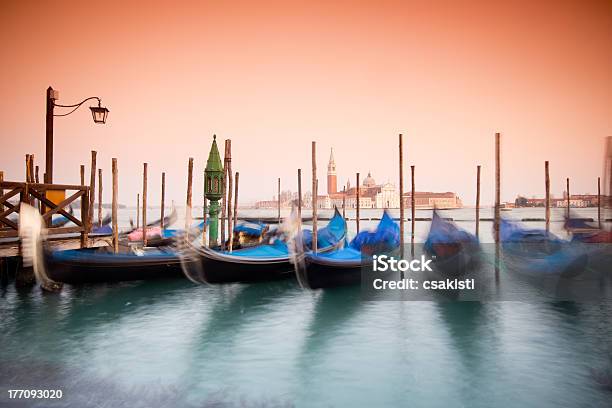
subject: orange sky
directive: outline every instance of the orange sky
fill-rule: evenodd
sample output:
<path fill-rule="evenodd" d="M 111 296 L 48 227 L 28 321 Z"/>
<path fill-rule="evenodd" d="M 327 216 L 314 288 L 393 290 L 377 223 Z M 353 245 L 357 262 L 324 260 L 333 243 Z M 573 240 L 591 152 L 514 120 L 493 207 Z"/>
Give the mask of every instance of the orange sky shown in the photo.
<path fill-rule="evenodd" d="M 334 147 L 340 182 L 371 170 L 376 180 L 397 182 L 397 133 L 405 133 L 406 174 L 415 163 L 418 190 L 455 191 L 469 204 L 475 201 L 475 165 L 483 165 L 483 203 L 493 200 L 493 132 L 502 131 L 503 168 L 502 200 L 513 200 L 516 194 L 544 195 L 543 162 L 550 159 L 553 194 L 561 195 L 567 175 L 572 179 L 572 192 L 596 192 L 596 177 L 601 175 L 603 136 L 612 135 L 612 1 L 506 1 L 292 2 L 225 2 L 29 1 L 4 1 L 0 5 L 0 35 L 3 61 L 0 65 L 0 135 L 2 147 L 0 167 L 8 180 L 23 180 L 24 153 L 34 153 L 38 164 L 44 164 L 44 136 L 45 88 L 50 85 L 60 91 L 59 103 L 70 104 L 98 94 L 110 111 L 107 125 L 94 125 L 87 108 L 55 121 L 55 182 L 78 183 L 80 163 L 89 164 L 90 149 L 97 151 L 108 182 L 111 156 L 120 160 L 120 202 L 132 204 L 141 185 L 142 162 L 149 162 L 149 202 L 158 203 L 160 171 L 167 171 L 169 197 L 184 202 L 188 156 L 195 157 L 196 183 L 194 194 L 201 195 L 202 173 L 213 133 L 233 141 L 233 168 L 241 172 L 241 200 L 272 199 L 279 175 L 285 188 L 296 189 L 296 168 L 301 167 L 310 186 L 310 141 L 318 140 L 320 189 L 325 189 L 325 172 L 330 147 Z M 105 202 L 110 198 L 110 184 L 105 184 Z"/>

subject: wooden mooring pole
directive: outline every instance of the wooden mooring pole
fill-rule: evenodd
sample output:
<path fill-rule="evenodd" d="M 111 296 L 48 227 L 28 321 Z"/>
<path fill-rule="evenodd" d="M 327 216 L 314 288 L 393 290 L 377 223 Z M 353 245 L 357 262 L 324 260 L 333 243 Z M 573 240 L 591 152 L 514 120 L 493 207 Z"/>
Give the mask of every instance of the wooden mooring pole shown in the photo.
<path fill-rule="evenodd" d="M 358 171 L 356 174 L 356 230 L 358 234 L 360 230 L 360 174 Z"/>
<path fill-rule="evenodd" d="M 39 167 L 37 164 L 35 167 L 35 181 L 37 184 L 40 183 L 39 174 Z"/>
<path fill-rule="evenodd" d="M 302 190 L 301 169 L 297 169 L 298 187 L 298 203 L 297 207 L 298 223 L 299 226 L 298 231 L 301 231 L 302 215 Z"/>
<path fill-rule="evenodd" d="M 143 229 L 142 227 L 143 235 L 143 247 L 147 247 L 147 176 L 148 164 L 143 162 L 143 185 L 142 196 L 143 194 L 142 203 L 142 221 Z"/>
<path fill-rule="evenodd" d="M 227 216 L 226 212 L 227 208 L 227 181 L 228 177 L 227 172 L 228 145 L 228 140 L 225 140 L 224 160 L 223 171 L 224 175 L 223 176 L 222 195 L 221 202 L 221 226 L 220 230 L 221 236 L 221 249 L 224 250 L 225 249 L 226 235 L 226 227 Z"/>
<path fill-rule="evenodd" d="M 399 204 L 400 208 L 400 248 L 402 259 L 404 255 L 404 216 L 405 218 L 404 209 L 404 202 L 403 198 L 404 192 L 403 166 L 403 136 L 400 132 L 399 137 L 399 192 L 400 200 Z"/>
<path fill-rule="evenodd" d="M 416 205 L 415 194 L 415 166 L 411 164 L 411 222 L 411 245 L 415 244 L 414 243 L 415 235 L 415 219 L 416 213 L 415 209 Z"/>
<path fill-rule="evenodd" d="M 85 165 L 81 164 L 80 167 L 80 185 L 83 186 L 85 185 Z"/>
<path fill-rule="evenodd" d="M 549 165 L 549 161 L 545 161 L 545 226 L 546 232 L 550 232 L 550 188 Z"/>
<path fill-rule="evenodd" d="M 233 216 L 232 225 L 235 226 L 237 222 L 237 218 L 238 198 L 239 172 L 235 172 L 235 188 L 234 199 Z M 233 227 L 230 234 L 230 242 L 229 247 L 230 253 L 233 249 L 234 233 Z"/>
<path fill-rule="evenodd" d="M 498 243 L 499 241 L 500 212 L 501 212 L 501 189 L 500 182 L 501 178 L 500 159 L 500 133 L 495 133 L 495 197 L 494 220 L 494 234 L 495 242 Z"/>
<path fill-rule="evenodd" d="M 597 204 L 598 212 L 597 210 L 598 218 L 598 228 L 600 229 L 602 228 L 601 209 L 601 179 L 602 178 L 598 177 L 597 182 Z"/>
<path fill-rule="evenodd" d="M 342 216 L 345 220 L 346 218 L 346 212 L 345 214 L 346 208 L 346 186 L 344 186 L 343 189 L 342 207 Z"/>
<path fill-rule="evenodd" d="M 136 207 L 137 213 L 136 228 L 139 229 L 140 227 L 140 193 L 137 193 L 137 209 Z"/>
<path fill-rule="evenodd" d="M 477 170 L 476 193 L 476 197 L 475 220 L 475 233 L 476 237 L 479 237 L 479 233 L 480 211 L 480 189 L 481 169 L 481 165 L 477 165 Z"/>
<path fill-rule="evenodd" d="M 113 249 L 114 253 L 118 253 L 119 240 L 118 239 L 118 174 L 117 159 L 112 157 L 112 217 L 113 245 Z"/>
<path fill-rule="evenodd" d="M 34 162 L 35 164 L 35 159 L 34 154 L 30 154 L 30 164 L 29 162 L 30 168 L 30 181 L 31 183 L 35 183 L 35 167 Z"/>
<path fill-rule="evenodd" d="M 315 254 L 318 248 L 317 245 L 317 197 L 318 193 L 317 189 L 316 162 L 316 142 L 312 141 L 311 161 L 312 167 L 312 220 L 313 224 L 312 231 L 312 250 Z"/>
<path fill-rule="evenodd" d="M 193 158 L 189 158 L 188 165 L 188 170 L 187 191 L 186 204 L 185 227 L 185 232 L 187 233 L 191 227 L 192 219 L 191 210 L 192 212 L 192 192 L 193 170 Z M 186 240 L 188 235 L 186 234 Z"/>
<path fill-rule="evenodd" d="M 161 194 L 160 215 L 160 226 L 163 231 L 166 228 L 165 223 L 164 217 L 165 215 L 165 172 L 162 172 L 161 177 Z"/>
<path fill-rule="evenodd" d="M 98 226 L 102 228 L 102 198 L 103 192 L 102 173 L 102 169 L 98 169 L 98 222 Z"/>
<path fill-rule="evenodd" d="M 0 171 L 0 182 L 1 184 L 4 180 L 4 172 L 2 171 Z M 0 187 L 0 196 L 3 196 L 4 194 L 4 189 Z M 4 210 L 4 205 L 2 204 L 0 204 L 0 212 L 3 212 Z"/>
<path fill-rule="evenodd" d="M 88 216 L 89 226 L 90 230 L 87 232 L 90 232 L 93 224 L 93 217 L 95 200 L 96 182 L 96 161 L 97 151 L 91 151 L 91 162 L 90 185 L 89 207 Z"/>
<path fill-rule="evenodd" d="M 277 195 L 278 200 L 277 205 L 277 221 L 280 226 L 281 222 L 281 180 L 282 179 L 278 178 Z"/>
<path fill-rule="evenodd" d="M 567 210 L 566 214 L 568 221 L 570 218 L 570 196 L 571 198 L 570 191 L 570 180 L 568 177 L 566 180 L 567 198 L 566 205 L 567 203 Z"/>
<path fill-rule="evenodd" d="M 232 218 L 232 201 L 233 179 L 232 168 L 231 145 L 231 138 L 226 141 L 227 145 L 227 156 L 226 154 L 227 167 L 226 172 L 228 181 L 227 196 L 227 236 L 229 240 L 233 232 Z"/>

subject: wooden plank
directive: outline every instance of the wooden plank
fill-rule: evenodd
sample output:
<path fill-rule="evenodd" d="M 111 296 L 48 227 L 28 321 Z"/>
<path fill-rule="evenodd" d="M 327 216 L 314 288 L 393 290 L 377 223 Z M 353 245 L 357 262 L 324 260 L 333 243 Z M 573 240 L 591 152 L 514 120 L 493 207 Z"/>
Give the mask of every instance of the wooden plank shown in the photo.
<path fill-rule="evenodd" d="M 83 195 L 85 193 L 82 191 L 78 191 L 63 201 L 56 205 L 56 204 L 50 201 L 45 197 L 37 192 L 31 189 L 30 194 L 43 202 L 49 209 L 43 216 L 43 220 L 50 220 L 53 214 L 59 213 L 69 219 L 77 225 L 82 226 L 82 222 L 69 213 L 64 210 L 65 207 Z"/>
<path fill-rule="evenodd" d="M 83 227 L 63 227 L 59 228 L 52 228 L 47 230 L 47 233 L 50 235 L 66 234 L 73 233 L 79 233 L 83 231 Z"/>
<path fill-rule="evenodd" d="M 22 187 L 15 187 L 10 191 L 0 196 L 0 203 L 2 204 L 6 204 L 8 199 L 9 199 L 18 194 L 21 193 L 22 189 Z"/>
<path fill-rule="evenodd" d="M 55 190 L 78 190 L 89 191 L 89 186 L 66 184 L 57 184 L 35 183 L 29 183 L 6 181 L 0 182 L 0 188 L 6 189 L 11 188 L 24 188 L 27 184 L 38 191 Z"/>

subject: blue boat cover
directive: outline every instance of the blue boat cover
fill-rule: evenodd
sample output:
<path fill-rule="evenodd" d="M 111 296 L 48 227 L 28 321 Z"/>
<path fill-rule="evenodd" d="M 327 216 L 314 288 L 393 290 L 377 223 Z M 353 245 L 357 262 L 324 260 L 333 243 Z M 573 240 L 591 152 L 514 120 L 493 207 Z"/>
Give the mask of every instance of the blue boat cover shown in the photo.
<path fill-rule="evenodd" d="M 327 224 L 327 226 L 317 231 L 317 248 L 321 249 L 335 245 L 346 236 L 346 222 L 340 213 L 336 210 L 334 215 Z M 303 241 L 307 248 L 312 248 L 312 230 L 303 230 L 302 233 Z"/>
<path fill-rule="evenodd" d="M 243 233 L 251 236 L 255 236 L 259 237 L 266 231 L 267 225 L 263 223 L 255 222 L 241 222 L 234 227 L 234 233 Z"/>
<path fill-rule="evenodd" d="M 184 230 L 180 229 L 163 229 L 161 232 L 161 238 L 173 238 L 178 236 L 184 232 Z M 197 228 L 198 230 L 202 231 L 204 226 L 204 221 L 201 222 L 193 225 L 193 228 Z M 208 223 L 208 219 L 206 223 L 207 225 Z"/>
<path fill-rule="evenodd" d="M 500 221 L 500 241 L 504 242 L 513 243 L 526 242 L 530 243 L 553 242 L 560 243 L 565 242 L 553 234 L 543 229 L 532 229 L 523 227 L 517 222 L 502 218 Z"/>
<path fill-rule="evenodd" d="M 336 210 L 336 213 L 329 222 L 327 226 L 317 231 L 317 247 L 321 248 L 335 244 L 345 237 L 346 233 L 346 222 L 342 216 Z M 272 244 L 260 245 L 250 248 L 241 249 L 233 251 L 230 255 L 244 257 L 259 257 L 266 258 L 289 257 L 289 250 L 287 244 L 281 240 L 275 239 Z M 312 232 L 308 231 L 309 235 L 306 234 L 307 230 L 303 230 L 304 240 L 306 243 L 306 236 L 310 236 L 310 244 L 312 241 Z M 228 251 L 224 253 L 230 254 Z"/>
<path fill-rule="evenodd" d="M 273 243 L 264 245 L 259 245 L 254 247 L 236 250 L 231 253 L 227 251 L 224 253 L 229 254 L 236 256 L 244 257 L 265 258 L 270 258 L 287 257 L 289 253 L 287 245 L 285 242 L 276 239 Z"/>
<path fill-rule="evenodd" d="M 321 253 L 316 255 L 317 257 L 336 260 L 353 261 L 362 259 L 362 253 L 354 248 L 348 247 L 344 248 L 340 249 L 326 253 Z"/>
<path fill-rule="evenodd" d="M 97 234 L 112 234 L 112 227 L 108 225 L 104 225 L 100 227 L 93 227 L 92 229 L 92 233 Z"/>
<path fill-rule="evenodd" d="M 434 209 L 430 230 L 424 245 L 426 248 L 430 248 L 435 244 L 467 243 L 471 243 L 478 244 L 478 238 L 474 235 L 458 227 L 452 222 L 446 220 L 441 217 L 435 209 Z"/>
<path fill-rule="evenodd" d="M 343 248 L 338 250 L 326 253 L 309 254 L 310 257 L 328 259 L 342 261 L 359 261 L 365 256 L 377 252 L 386 252 L 391 251 L 399 247 L 400 243 L 399 225 L 393 221 L 386 211 L 385 211 L 377 227 L 374 231 L 363 231 L 356 235 L 354 239 L 349 244 Z"/>
<path fill-rule="evenodd" d="M 397 248 L 400 244 L 400 232 L 399 225 L 393 221 L 389 214 L 385 211 L 377 227 L 374 231 L 362 231 L 358 233 L 350 243 L 349 247 L 359 251 L 363 251 L 365 247 L 372 248 L 376 248 L 376 251 L 384 252 L 385 251 Z"/>

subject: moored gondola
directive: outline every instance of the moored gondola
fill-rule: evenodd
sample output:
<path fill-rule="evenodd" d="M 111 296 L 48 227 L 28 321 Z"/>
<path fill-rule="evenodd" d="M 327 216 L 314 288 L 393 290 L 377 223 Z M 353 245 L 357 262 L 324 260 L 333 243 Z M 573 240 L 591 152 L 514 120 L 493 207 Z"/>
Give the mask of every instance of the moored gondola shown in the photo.
<path fill-rule="evenodd" d="M 273 280 L 292 277 L 293 267 L 287 242 L 276 237 L 272 243 L 259 245 L 251 248 L 240 249 L 230 252 L 204 247 L 190 247 L 190 254 L 185 256 L 188 264 L 184 271 L 188 278 L 196 282 L 209 283 L 250 282 Z M 327 225 L 317 232 L 317 246 L 321 252 L 330 252 L 342 245 L 346 235 L 346 222 L 336 208 L 334 215 Z"/>
<path fill-rule="evenodd" d="M 581 274 L 585 269 L 588 258 L 582 245 L 563 240 L 548 231 L 540 229 L 530 229 L 522 227 L 516 222 L 502 218 L 500 222 L 500 239 L 502 246 L 502 262 L 510 272 L 529 278 L 539 278 L 552 277 L 571 278 Z"/>
<path fill-rule="evenodd" d="M 375 231 L 363 231 L 358 234 L 347 247 L 326 253 L 316 253 L 302 251 L 296 256 L 295 269 L 298 280 L 302 287 L 313 289 L 354 285 L 361 282 L 362 268 L 372 265 L 372 255 L 377 254 L 394 252 L 398 250 L 400 244 L 399 227 L 385 210 L 385 212 Z"/>
<path fill-rule="evenodd" d="M 447 278 L 457 277 L 462 275 L 477 268 L 480 260 L 480 247 L 478 238 L 474 235 L 456 226 L 453 222 L 445 220 L 439 215 L 438 211 L 434 210 L 432 221 L 428 235 L 424 245 L 424 250 L 432 258 L 433 272 L 437 275 Z"/>
<path fill-rule="evenodd" d="M 177 253 L 171 250 L 149 249 L 138 252 L 113 253 L 109 247 L 56 251 L 45 251 L 44 260 L 45 270 L 48 277 L 54 281 L 73 284 L 78 283 L 109 282 L 158 279 L 163 278 L 182 278 L 181 260 Z"/>

